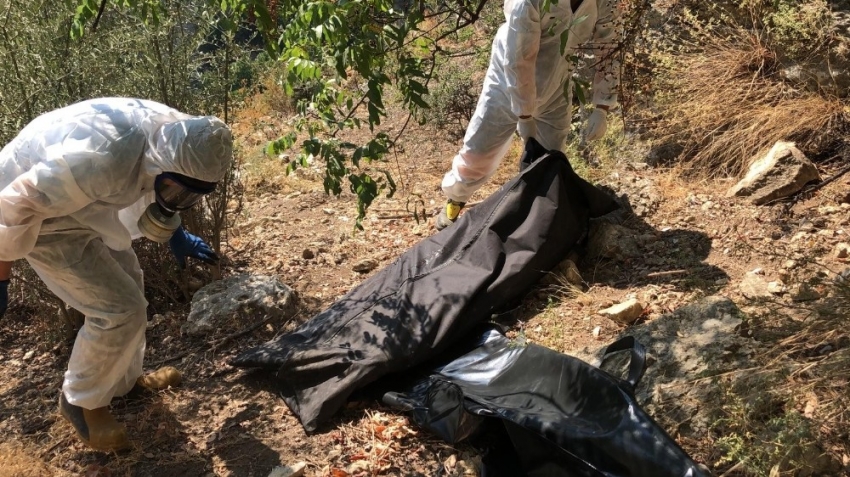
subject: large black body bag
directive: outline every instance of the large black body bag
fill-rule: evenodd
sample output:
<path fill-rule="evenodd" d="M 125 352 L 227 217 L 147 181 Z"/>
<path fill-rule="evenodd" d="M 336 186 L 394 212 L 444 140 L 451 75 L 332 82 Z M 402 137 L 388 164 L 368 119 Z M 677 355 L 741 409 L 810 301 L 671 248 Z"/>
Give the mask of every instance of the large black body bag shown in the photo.
<path fill-rule="evenodd" d="M 605 349 L 605 356 L 620 351 L 632 352 L 627 379 L 617 378 L 576 358 L 533 344 L 522 345 L 512 342 L 494 328 L 477 336 L 475 344 L 458 346 L 462 353 L 449 353 L 459 356 L 400 389 L 398 383 L 379 383 L 392 390 L 383 395 L 383 401 L 390 406 L 410 412 L 415 422 L 451 444 L 472 437 L 477 444 L 486 441 L 500 443 L 485 458 L 485 475 L 502 477 L 540 477 L 557 476 L 580 477 L 703 477 L 708 475 L 694 463 L 672 438 L 637 405 L 634 398 L 634 389 L 642 377 L 645 366 L 644 348 L 631 337 L 623 338 Z"/>
<path fill-rule="evenodd" d="M 590 218 L 607 214 L 618 207 L 612 197 L 576 175 L 562 152 L 547 152 L 530 139 L 521 162 L 528 166 L 491 196 L 463 213 L 455 224 L 413 246 L 400 257 L 294 331 L 258 347 L 241 352 L 230 364 L 242 367 L 262 367 L 274 370 L 280 393 L 308 433 L 337 412 L 353 392 L 388 374 L 404 371 L 441 355 L 448 346 L 479 324 L 514 305 L 586 236 Z"/>

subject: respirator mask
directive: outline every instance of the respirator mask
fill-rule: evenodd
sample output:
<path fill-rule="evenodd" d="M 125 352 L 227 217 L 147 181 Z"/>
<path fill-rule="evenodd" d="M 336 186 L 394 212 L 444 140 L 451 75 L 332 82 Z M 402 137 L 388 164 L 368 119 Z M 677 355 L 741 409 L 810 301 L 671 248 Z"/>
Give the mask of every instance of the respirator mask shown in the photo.
<path fill-rule="evenodd" d="M 195 179 L 176 173 L 166 172 L 156 177 L 154 186 L 156 202 L 149 205 L 138 221 L 139 231 L 147 238 L 155 242 L 163 243 L 168 241 L 181 224 L 180 211 L 189 209 L 204 196 L 214 191 L 216 184 Z"/>

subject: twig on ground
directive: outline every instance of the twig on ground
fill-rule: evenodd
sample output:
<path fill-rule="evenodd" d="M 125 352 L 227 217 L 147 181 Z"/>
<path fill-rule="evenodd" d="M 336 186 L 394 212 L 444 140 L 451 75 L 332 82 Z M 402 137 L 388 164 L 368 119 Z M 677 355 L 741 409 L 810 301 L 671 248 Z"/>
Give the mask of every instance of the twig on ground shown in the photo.
<path fill-rule="evenodd" d="M 665 276 L 674 275 L 687 274 L 689 270 L 679 269 L 675 270 L 671 270 L 656 272 L 647 273 L 644 278 L 651 278 Z"/>
<path fill-rule="evenodd" d="M 270 315 L 263 319 L 239 331 L 223 337 L 211 343 L 208 343 L 163 359 L 149 365 L 153 367 L 158 367 L 166 363 L 178 360 L 188 355 L 196 353 L 204 350 L 213 351 L 217 350 L 226 343 L 232 340 L 248 334 L 265 324 L 277 315 Z M 282 327 L 284 327 L 300 314 L 297 311 L 283 321 Z"/>
<path fill-rule="evenodd" d="M 250 333 L 263 325 L 276 316 L 270 315 L 264 319 L 242 330 L 224 337 L 214 342 L 209 351 L 215 351 L 223 345 L 233 339 L 235 339 Z M 284 327 L 296 317 L 299 313 L 297 311 L 284 320 L 281 327 Z"/>

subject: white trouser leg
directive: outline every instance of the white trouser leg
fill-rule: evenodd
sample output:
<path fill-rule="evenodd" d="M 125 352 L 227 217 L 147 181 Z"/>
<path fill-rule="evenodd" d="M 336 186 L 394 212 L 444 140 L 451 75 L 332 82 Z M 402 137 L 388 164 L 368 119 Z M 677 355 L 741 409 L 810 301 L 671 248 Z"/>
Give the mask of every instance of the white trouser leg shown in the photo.
<path fill-rule="evenodd" d="M 127 393 L 141 374 L 145 347 L 146 312 L 147 302 L 144 297 L 142 273 L 134 250 L 114 251 L 105 246 L 97 234 L 87 228 L 79 227 L 50 232 L 40 237 L 27 260 L 54 294 L 86 316 L 85 323 L 78 333 L 63 384 L 66 399 L 72 404 L 88 409 L 94 409 L 108 405 L 113 397 Z"/>
<path fill-rule="evenodd" d="M 460 202 L 466 202 L 495 172 L 508 149 L 517 126 L 517 119 L 510 109 L 510 102 L 501 83 L 499 69 L 491 63 L 474 113 L 467 128 L 462 148 L 452 161 L 452 169 L 445 174 L 441 187 L 448 198 Z"/>

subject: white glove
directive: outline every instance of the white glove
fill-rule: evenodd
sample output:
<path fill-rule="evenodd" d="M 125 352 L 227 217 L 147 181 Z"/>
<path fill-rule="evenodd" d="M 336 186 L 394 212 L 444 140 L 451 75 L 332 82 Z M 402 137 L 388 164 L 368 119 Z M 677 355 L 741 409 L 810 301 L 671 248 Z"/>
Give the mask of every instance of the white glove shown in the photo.
<path fill-rule="evenodd" d="M 537 130 L 536 120 L 532 116 L 527 118 L 519 118 L 517 126 L 517 130 L 524 143 L 530 138 L 537 138 L 538 131 Z"/>
<path fill-rule="evenodd" d="M 598 107 L 593 110 L 588 119 L 585 131 L 585 141 L 591 141 L 598 140 L 604 136 L 607 130 L 607 111 Z"/>

